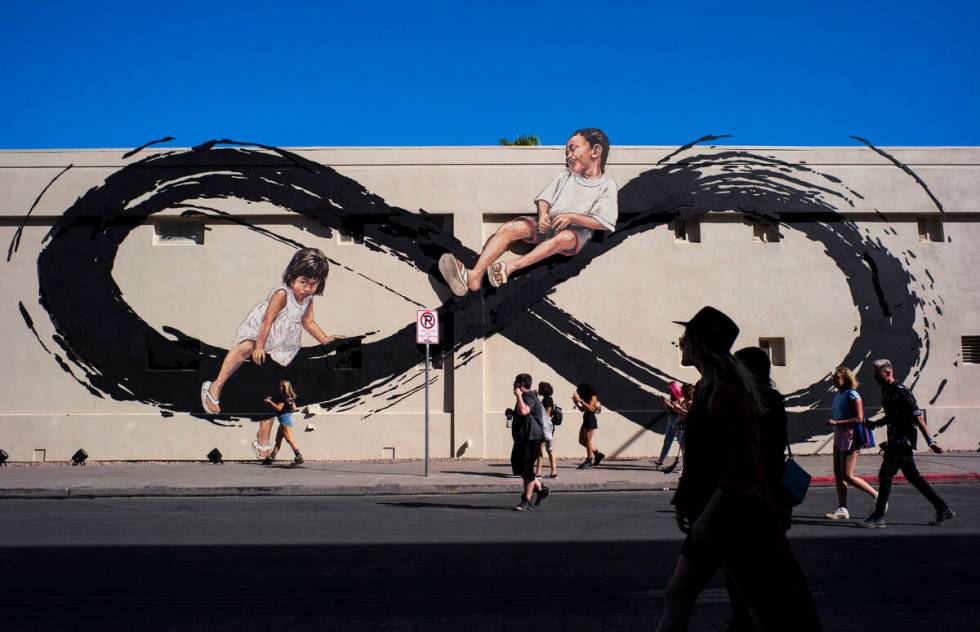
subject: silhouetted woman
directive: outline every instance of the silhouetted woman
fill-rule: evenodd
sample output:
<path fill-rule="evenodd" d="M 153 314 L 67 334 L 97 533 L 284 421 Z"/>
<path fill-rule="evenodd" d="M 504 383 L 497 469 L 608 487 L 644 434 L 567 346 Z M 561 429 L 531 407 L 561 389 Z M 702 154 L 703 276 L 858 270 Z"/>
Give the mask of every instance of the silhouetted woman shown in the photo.
<path fill-rule="evenodd" d="M 687 534 L 674 573 L 666 589 L 664 613 L 657 629 L 662 632 L 687 630 L 694 601 L 718 570 L 723 567 L 740 599 L 744 603 L 757 630 L 822 630 L 804 575 L 792 553 L 774 508 L 763 471 L 758 434 L 758 412 L 763 408 L 759 392 L 749 371 L 729 353 L 738 333 L 738 326 L 726 315 L 714 308 L 705 307 L 686 323 L 681 343 L 684 366 L 695 366 L 701 375 L 686 422 L 685 468 L 673 500 L 679 527 Z"/>

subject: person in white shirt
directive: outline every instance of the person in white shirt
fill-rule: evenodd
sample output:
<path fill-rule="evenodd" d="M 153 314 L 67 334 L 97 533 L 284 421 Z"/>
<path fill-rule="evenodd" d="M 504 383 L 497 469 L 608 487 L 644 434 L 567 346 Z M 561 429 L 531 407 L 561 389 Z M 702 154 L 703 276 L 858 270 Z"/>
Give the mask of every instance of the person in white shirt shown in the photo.
<path fill-rule="evenodd" d="M 575 256 L 591 240 L 595 230 L 614 231 L 618 216 L 617 183 L 604 174 L 609 152 L 609 142 L 605 133 L 597 127 L 577 130 L 568 140 L 565 151 L 567 168 L 555 177 L 536 198 L 537 217 L 518 217 L 503 224 L 487 242 L 475 266 L 470 270 L 452 254 L 446 253 L 439 260 L 439 271 L 455 296 L 463 296 L 469 291 L 479 291 L 484 273 L 492 286 L 497 287 L 506 283 L 510 275 L 556 254 Z M 534 248 L 525 255 L 506 261 L 497 261 L 513 242 L 520 240 L 533 244 Z"/>

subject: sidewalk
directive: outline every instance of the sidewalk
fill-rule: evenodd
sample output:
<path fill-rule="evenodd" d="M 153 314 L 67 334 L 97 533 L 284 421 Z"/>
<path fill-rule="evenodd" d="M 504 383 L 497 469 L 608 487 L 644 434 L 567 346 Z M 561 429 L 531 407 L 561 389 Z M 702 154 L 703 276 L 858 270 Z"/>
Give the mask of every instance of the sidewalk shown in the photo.
<path fill-rule="evenodd" d="M 511 475 L 509 463 L 502 460 L 459 460 L 442 459 L 430 461 L 430 476 L 423 477 L 423 461 L 353 462 L 311 462 L 295 468 L 286 461 L 269 467 L 255 462 L 232 462 L 215 465 L 197 462 L 135 463 L 97 463 L 76 467 L 65 464 L 13 464 L 0 468 L 0 498 L 61 498 L 183 496 L 253 496 L 268 495 L 313 496 L 464 494 L 481 493 L 516 493 L 520 479 Z M 577 461 L 564 460 L 559 463 L 559 478 L 545 481 L 557 490 L 586 492 L 609 491 L 668 491 L 676 487 L 679 476 L 656 471 L 649 459 L 605 460 L 601 467 L 591 470 L 576 470 Z M 933 483 L 976 483 L 980 477 L 980 453 L 961 452 L 941 455 L 923 455 L 915 457 L 919 470 Z M 831 456 L 803 456 L 796 459 L 813 477 L 812 486 L 833 485 Z M 857 463 L 860 476 L 875 484 L 880 458 L 876 455 L 862 455 Z M 895 484 L 905 484 L 904 478 L 897 476 Z"/>

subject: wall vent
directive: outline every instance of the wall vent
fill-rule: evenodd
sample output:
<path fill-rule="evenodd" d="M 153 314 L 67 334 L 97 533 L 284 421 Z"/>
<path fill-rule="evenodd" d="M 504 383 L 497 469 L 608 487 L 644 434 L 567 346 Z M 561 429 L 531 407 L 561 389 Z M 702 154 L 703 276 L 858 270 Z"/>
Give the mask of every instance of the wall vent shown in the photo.
<path fill-rule="evenodd" d="M 694 218 L 685 220 L 678 219 L 671 222 L 671 227 L 674 232 L 675 238 L 675 242 L 694 243 L 701 243 L 701 232 L 699 219 Z"/>
<path fill-rule="evenodd" d="M 962 355 L 964 363 L 973 364 L 980 364 L 980 336 L 962 336 Z"/>
<path fill-rule="evenodd" d="M 153 236 L 153 245 L 180 245 L 184 246 L 203 245 L 204 241 L 204 223 L 196 219 L 168 218 L 155 218 L 153 224 L 154 229 Z"/>
<path fill-rule="evenodd" d="M 759 338 L 759 347 L 768 353 L 772 366 L 786 366 L 786 355 L 785 338 L 768 337 L 770 338 Z"/>
<path fill-rule="evenodd" d="M 943 228 L 942 217 L 938 215 L 931 215 L 921 216 L 917 218 L 918 234 L 919 241 L 940 242 L 944 242 L 944 232 Z"/>

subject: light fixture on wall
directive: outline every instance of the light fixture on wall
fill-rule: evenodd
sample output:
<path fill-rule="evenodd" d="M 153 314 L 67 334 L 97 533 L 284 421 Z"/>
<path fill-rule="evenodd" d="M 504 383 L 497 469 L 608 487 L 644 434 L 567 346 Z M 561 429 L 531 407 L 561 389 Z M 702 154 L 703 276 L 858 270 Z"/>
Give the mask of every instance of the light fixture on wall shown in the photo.
<path fill-rule="evenodd" d="M 0 450 L 0 466 L 5 466 L 7 465 L 6 461 L 8 460 L 9 456 L 9 455 L 5 450 L 1 449 Z"/>
<path fill-rule="evenodd" d="M 223 464 L 222 454 L 217 448 L 213 448 L 207 455 L 208 460 L 213 464 Z"/>
<path fill-rule="evenodd" d="M 87 452 L 83 449 L 79 449 L 71 458 L 72 464 L 74 466 L 83 465 L 87 464 L 85 462 L 88 456 Z"/>

